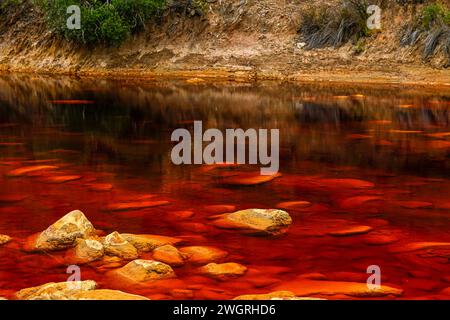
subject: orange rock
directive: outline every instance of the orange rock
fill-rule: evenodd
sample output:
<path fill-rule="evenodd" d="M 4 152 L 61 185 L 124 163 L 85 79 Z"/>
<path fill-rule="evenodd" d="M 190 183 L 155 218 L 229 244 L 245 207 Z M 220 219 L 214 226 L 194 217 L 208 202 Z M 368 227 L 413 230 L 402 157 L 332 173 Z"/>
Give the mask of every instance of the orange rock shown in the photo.
<path fill-rule="evenodd" d="M 344 200 L 340 203 L 340 207 L 344 209 L 350 209 L 360 207 L 365 203 L 380 200 L 382 200 L 382 198 L 377 196 L 354 196 L 356 197 L 351 197 Z"/>
<path fill-rule="evenodd" d="M 133 282 L 145 282 L 153 280 L 168 279 L 175 278 L 176 276 L 172 268 L 168 265 L 161 262 L 149 260 L 144 260 L 141 259 L 132 261 L 123 267 L 117 270 L 113 271 L 113 273 L 125 279 L 129 280 Z"/>
<path fill-rule="evenodd" d="M 95 289 L 97 290 L 92 290 L 79 292 L 73 295 L 70 299 L 79 300 L 106 300 L 110 301 L 125 300 L 150 300 L 147 298 L 142 296 L 126 293 L 118 290 L 100 289 Z"/>
<path fill-rule="evenodd" d="M 79 180 L 80 179 L 83 177 L 79 175 L 66 175 L 64 176 L 54 176 L 45 178 L 44 181 L 48 183 L 52 183 L 57 184 L 62 183 Z"/>
<path fill-rule="evenodd" d="M 279 173 L 272 175 L 262 175 L 251 173 L 253 174 L 242 174 L 235 176 L 227 177 L 223 179 L 223 184 L 227 185 L 242 186 L 249 186 L 263 184 L 271 181 L 275 179 L 276 178 L 281 176 L 281 174 Z"/>
<path fill-rule="evenodd" d="M 305 201 L 289 201 L 285 202 L 282 202 L 277 204 L 276 207 L 278 208 L 287 210 L 292 209 L 298 209 L 310 207 L 312 204 L 311 202 Z"/>
<path fill-rule="evenodd" d="M 208 276 L 222 281 L 237 277 L 244 275 L 247 270 L 247 267 L 237 263 L 230 262 L 226 263 L 218 264 L 214 263 L 210 263 L 200 268 L 199 271 L 204 274 Z"/>
<path fill-rule="evenodd" d="M 326 296 L 340 296 L 363 297 L 374 297 L 395 296 L 399 296 L 403 294 L 403 290 L 387 286 L 382 285 L 378 288 L 369 288 L 366 283 L 334 281 L 317 281 L 299 278 L 298 278 L 282 284 L 274 288 L 274 290 L 287 290 L 292 292 L 298 296 L 309 296 L 313 295 Z"/>
<path fill-rule="evenodd" d="M 357 235 L 368 233 L 373 230 L 373 228 L 369 226 L 353 226 L 355 227 L 351 227 L 327 233 L 329 234 L 329 235 L 337 237 L 341 237 Z"/>
<path fill-rule="evenodd" d="M 145 252 L 152 251 L 158 247 L 169 244 L 174 245 L 182 242 L 182 239 L 171 237 L 158 235 L 134 234 L 121 234 L 123 237 L 140 251 Z"/>
<path fill-rule="evenodd" d="M 35 165 L 37 166 L 32 166 L 22 167 L 8 172 L 6 175 L 10 177 L 18 177 L 26 175 L 34 172 L 41 171 L 46 171 L 58 169 L 58 167 L 56 166 L 42 165 Z"/>
<path fill-rule="evenodd" d="M 184 261 L 185 257 L 178 249 L 171 245 L 164 245 L 154 249 L 153 253 L 153 257 L 154 259 L 175 267 L 184 265 Z"/>
<path fill-rule="evenodd" d="M 214 247 L 206 246 L 192 246 L 188 247 L 179 248 L 181 252 L 186 255 L 189 262 L 197 264 L 206 264 L 212 262 L 216 262 L 221 260 L 229 254 L 227 252 Z"/>
<path fill-rule="evenodd" d="M 109 211 L 126 211 L 137 210 L 154 207 L 166 205 L 170 204 L 169 203 L 168 201 L 136 201 L 134 202 L 129 202 L 113 203 L 107 206 L 104 210 Z"/>
<path fill-rule="evenodd" d="M 5 244 L 11 241 L 11 237 L 8 237 L 10 236 L 0 234 L 0 246 Z"/>

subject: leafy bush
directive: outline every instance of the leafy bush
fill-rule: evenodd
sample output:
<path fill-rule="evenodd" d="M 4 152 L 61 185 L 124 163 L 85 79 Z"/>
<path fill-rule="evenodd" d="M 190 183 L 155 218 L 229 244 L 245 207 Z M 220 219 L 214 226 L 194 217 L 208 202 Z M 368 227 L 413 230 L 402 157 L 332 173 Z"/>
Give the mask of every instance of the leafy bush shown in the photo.
<path fill-rule="evenodd" d="M 51 28 L 68 39 L 81 43 L 92 45 L 97 44 L 114 45 L 118 45 L 124 41 L 131 33 L 136 32 L 145 27 L 145 23 L 157 14 L 165 6 L 165 0 L 49 0 L 34 0 L 45 10 L 47 20 Z M 66 25 L 68 17 L 67 8 L 72 5 L 76 5 L 80 7 L 81 13 L 81 29 L 68 29 Z"/>
<path fill-rule="evenodd" d="M 338 47 L 351 40 L 355 43 L 361 38 L 369 35 L 370 31 L 367 26 L 367 20 L 370 16 L 366 11 L 369 5 L 366 0 L 344 0 L 336 6 L 324 5 L 315 5 L 303 13 L 299 32 L 304 41 L 307 49 L 320 48 L 330 46 Z"/>

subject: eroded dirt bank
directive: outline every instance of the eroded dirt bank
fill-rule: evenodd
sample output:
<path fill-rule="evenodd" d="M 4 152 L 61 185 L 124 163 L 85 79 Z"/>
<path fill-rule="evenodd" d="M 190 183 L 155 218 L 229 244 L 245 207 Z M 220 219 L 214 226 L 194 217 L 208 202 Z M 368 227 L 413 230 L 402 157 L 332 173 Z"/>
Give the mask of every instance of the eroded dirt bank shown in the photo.
<path fill-rule="evenodd" d="M 164 76 L 182 78 L 206 78 L 249 81 L 265 79 L 275 79 L 299 81 L 326 81 L 372 83 L 391 83 L 450 86 L 450 74 L 446 58 L 438 54 L 427 61 L 423 60 L 420 47 L 399 47 L 399 36 L 401 28 L 412 19 L 420 7 L 391 4 L 383 11 L 382 20 L 383 30 L 366 40 L 363 53 L 359 53 L 355 45 L 350 43 L 337 49 L 333 48 L 310 50 L 299 49 L 298 30 L 302 11 L 313 5 L 318 5 L 318 1 L 280 0 L 248 1 L 232 0 L 228 1 L 209 1 L 209 10 L 202 16 L 188 16 L 180 14 L 167 14 L 157 22 L 148 25 L 147 30 L 131 38 L 118 48 L 102 48 L 88 49 L 70 43 L 58 37 L 47 28 L 42 14 L 28 2 L 6 13 L 6 19 L 0 22 L 0 70 L 14 72 L 30 72 L 151 78 Z"/>

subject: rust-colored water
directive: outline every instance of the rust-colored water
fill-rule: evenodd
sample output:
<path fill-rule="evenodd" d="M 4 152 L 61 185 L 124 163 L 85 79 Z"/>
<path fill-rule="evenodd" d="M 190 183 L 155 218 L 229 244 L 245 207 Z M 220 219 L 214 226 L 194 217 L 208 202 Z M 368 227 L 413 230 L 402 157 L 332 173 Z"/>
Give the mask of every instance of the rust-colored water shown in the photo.
<path fill-rule="evenodd" d="M 182 82 L 154 83 L 137 83 L 59 78 L 0 77 L 0 233 L 12 236 L 16 240 L 0 248 L 0 296 L 12 297 L 16 290 L 53 281 L 65 281 L 68 277 L 62 253 L 30 254 L 20 250 L 21 239 L 43 230 L 67 212 L 79 208 L 97 228 L 109 232 L 158 234 L 183 238 L 186 244 L 215 246 L 230 253 L 226 260 L 241 263 L 250 269 L 243 277 L 221 282 L 196 274 L 196 266 L 189 265 L 175 269 L 178 279 L 157 282 L 147 286 L 127 286 L 116 282 L 96 263 L 82 266 L 82 279 L 94 279 L 104 288 L 120 289 L 155 299 L 229 299 L 241 294 L 264 293 L 293 286 L 301 274 L 322 273 L 329 281 L 353 281 L 365 283 L 367 266 L 380 265 L 383 284 L 403 289 L 402 298 L 447 299 L 450 285 L 450 246 L 412 251 L 405 250 L 409 244 L 417 242 L 450 242 L 450 134 L 450 94 L 398 89 L 354 89 L 272 84 L 248 85 L 225 84 L 190 86 Z M 258 186 L 231 186 L 224 183 L 224 178 L 244 172 L 259 172 L 259 166 L 212 167 L 200 166 L 174 166 L 170 160 L 172 130 L 180 127 L 192 129 L 193 120 L 202 120 L 204 128 L 280 128 L 280 177 Z M 250 237 L 231 230 L 227 231 L 212 226 L 208 217 L 218 213 L 207 205 L 233 205 L 237 210 L 248 208 L 275 208 L 280 202 L 309 201 L 312 206 L 288 210 L 294 221 L 286 235 L 278 238 Z M 104 211 L 109 205 L 126 201 L 150 201 L 169 201 L 165 206 L 129 211 Z M 57 170 L 35 171 L 19 177 L 6 177 L 11 170 L 35 165 L 58 166 Z M 360 225 L 373 227 L 371 233 L 342 237 L 328 235 L 333 232 Z M 350 298 L 333 294 L 327 298 Z M 193 211 L 193 215 L 178 211 Z"/>

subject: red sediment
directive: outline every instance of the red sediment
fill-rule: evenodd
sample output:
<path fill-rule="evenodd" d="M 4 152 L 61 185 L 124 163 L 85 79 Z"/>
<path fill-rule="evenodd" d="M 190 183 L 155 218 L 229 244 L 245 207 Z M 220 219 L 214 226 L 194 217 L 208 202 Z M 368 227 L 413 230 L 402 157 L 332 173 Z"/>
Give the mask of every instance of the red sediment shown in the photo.
<path fill-rule="evenodd" d="M 166 205 L 170 204 L 169 203 L 168 201 L 134 201 L 136 202 L 131 202 L 113 203 L 104 208 L 105 211 L 127 211 L 136 210 L 155 207 Z"/>

